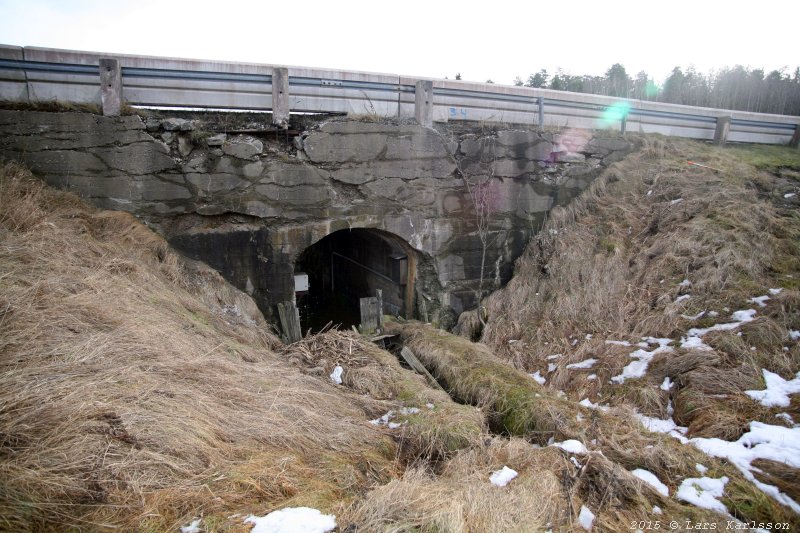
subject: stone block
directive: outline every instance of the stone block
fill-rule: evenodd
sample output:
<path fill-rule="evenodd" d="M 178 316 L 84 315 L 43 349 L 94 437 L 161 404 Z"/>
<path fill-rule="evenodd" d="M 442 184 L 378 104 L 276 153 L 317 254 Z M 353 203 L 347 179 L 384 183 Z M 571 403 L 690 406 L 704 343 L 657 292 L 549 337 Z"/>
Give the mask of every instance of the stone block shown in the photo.
<path fill-rule="evenodd" d="M 181 157 L 187 157 L 192 151 L 194 147 L 192 140 L 188 136 L 184 135 L 180 135 L 178 138 L 178 151 Z"/>
<path fill-rule="evenodd" d="M 83 175 L 97 173 L 102 173 L 108 171 L 107 165 L 98 157 L 90 153 L 67 150 L 54 150 L 37 152 L 15 154 L 6 152 L 7 157 L 16 157 L 24 161 L 34 173 L 41 175 L 53 174 L 74 175 L 79 174 Z"/>
<path fill-rule="evenodd" d="M 221 133 L 220 134 L 214 135 L 206 138 L 206 145 L 209 147 L 214 147 L 223 146 L 227 138 L 227 134 Z"/>
<path fill-rule="evenodd" d="M 539 168 L 536 161 L 523 159 L 500 159 L 492 162 L 492 171 L 496 177 L 518 177 L 525 174 L 537 172 Z"/>
<path fill-rule="evenodd" d="M 542 140 L 538 133 L 529 131 L 511 130 L 505 130 L 497 133 L 496 140 L 497 143 L 504 146 L 531 145 L 536 144 Z"/>
<path fill-rule="evenodd" d="M 142 200 L 149 201 L 166 201 L 183 200 L 191 198 L 193 195 L 185 186 L 170 182 L 161 181 L 156 179 L 150 179 L 140 183 Z"/>
<path fill-rule="evenodd" d="M 107 148 L 98 148 L 91 150 L 110 168 L 133 175 L 140 175 L 151 174 L 168 170 L 175 167 L 176 163 L 168 154 L 168 149 L 156 142 L 149 142 L 145 143 L 136 143 L 126 146 Z"/>
<path fill-rule="evenodd" d="M 574 152 L 558 152 L 556 155 L 556 162 L 563 163 L 582 163 L 585 161 L 585 157 L 583 154 Z"/>
<path fill-rule="evenodd" d="M 162 120 L 160 125 L 163 130 L 168 131 L 192 131 L 194 127 L 193 121 L 177 118 L 168 118 L 163 120 Z"/>
<path fill-rule="evenodd" d="M 317 186 L 310 186 L 302 185 L 290 187 L 285 187 L 274 184 L 265 184 L 256 186 L 256 192 L 265 198 L 274 202 L 278 202 L 286 205 L 292 207 L 308 206 L 330 201 L 331 193 L 329 189 Z"/>
<path fill-rule="evenodd" d="M 592 152 L 599 152 L 602 150 L 610 151 L 623 150 L 629 150 L 632 146 L 630 142 L 621 138 L 592 138 L 586 146 L 586 150 Z"/>
<path fill-rule="evenodd" d="M 396 159 L 404 160 L 434 158 L 449 158 L 449 152 L 447 144 L 436 132 L 429 129 L 419 127 L 418 130 L 410 134 L 387 137 L 386 144 L 387 149 L 384 158 L 389 160 Z"/>
<path fill-rule="evenodd" d="M 311 161 L 321 163 L 341 163 L 374 161 L 386 150 L 387 134 L 333 134 L 318 132 L 311 132 L 304 141 L 304 150 Z"/>
<path fill-rule="evenodd" d="M 328 171 L 310 165 L 289 163 L 277 161 L 270 161 L 267 165 L 262 178 L 259 183 L 272 183 L 284 186 L 307 185 L 323 186 L 327 184 L 330 175 Z"/>
<path fill-rule="evenodd" d="M 244 188 L 251 184 L 236 174 L 220 173 L 190 173 L 186 175 L 187 181 L 196 187 L 199 193 L 207 195 L 222 193 Z"/>
<path fill-rule="evenodd" d="M 225 154 L 236 158 L 250 160 L 263 151 L 263 144 L 261 141 L 254 139 L 243 139 L 241 140 L 236 140 L 224 143 L 222 149 Z"/>

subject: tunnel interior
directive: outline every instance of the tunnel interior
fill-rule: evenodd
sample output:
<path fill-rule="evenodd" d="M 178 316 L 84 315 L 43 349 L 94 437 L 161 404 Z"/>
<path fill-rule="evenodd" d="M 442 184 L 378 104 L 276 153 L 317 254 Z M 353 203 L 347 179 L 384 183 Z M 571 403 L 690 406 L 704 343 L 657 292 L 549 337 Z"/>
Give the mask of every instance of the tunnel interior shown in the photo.
<path fill-rule="evenodd" d="M 416 263 L 413 250 L 400 238 L 390 233 L 372 229 L 347 229 L 334 232 L 304 250 L 295 262 L 295 294 L 303 332 L 320 330 L 330 322 L 334 327 L 345 328 L 360 324 L 360 298 L 375 296 L 377 288 L 382 291 L 383 313 L 399 316 L 410 316 L 413 305 L 415 270 Z"/>

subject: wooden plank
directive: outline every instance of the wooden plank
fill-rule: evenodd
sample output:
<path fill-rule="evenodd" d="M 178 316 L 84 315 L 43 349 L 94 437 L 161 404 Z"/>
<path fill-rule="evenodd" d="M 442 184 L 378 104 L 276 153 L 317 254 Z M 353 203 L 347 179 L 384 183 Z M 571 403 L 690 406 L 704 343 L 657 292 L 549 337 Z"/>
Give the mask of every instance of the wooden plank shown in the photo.
<path fill-rule="evenodd" d="M 432 387 L 444 390 L 442 386 L 438 382 L 428 371 L 416 357 L 410 349 L 406 347 L 403 347 L 400 352 L 405 361 L 417 372 L 425 377 L 428 382 Z"/>
<path fill-rule="evenodd" d="M 361 327 L 360 330 L 363 335 L 372 335 L 378 330 L 378 299 L 375 297 L 360 298 Z"/>
<path fill-rule="evenodd" d="M 290 344 L 302 340 L 302 334 L 299 317 L 299 312 L 294 302 L 290 302 L 278 303 L 277 306 L 282 329 L 284 333 L 284 341 Z"/>
<path fill-rule="evenodd" d="M 382 292 L 381 288 L 376 290 L 377 306 L 377 311 L 378 315 L 377 317 L 377 321 L 378 333 L 382 332 L 384 325 L 383 300 L 382 296 Z"/>

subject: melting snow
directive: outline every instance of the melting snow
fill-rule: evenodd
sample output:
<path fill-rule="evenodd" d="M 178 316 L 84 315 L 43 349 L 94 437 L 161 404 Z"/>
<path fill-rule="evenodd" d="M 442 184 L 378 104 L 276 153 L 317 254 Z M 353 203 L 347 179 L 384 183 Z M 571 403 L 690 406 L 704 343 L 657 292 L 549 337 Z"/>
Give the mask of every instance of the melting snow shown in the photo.
<path fill-rule="evenodd" d="M 660 384 L 660 389 L 664 391 L 668 391 L 672 388 L 673 384 L 668 375 L 667 377 L 665 377 L 661 385 Z"/>
<path fill-rule="evenodd" d="M 403 415 L 407 415 L 418 414 L 420 411 L 420 409 L 416 407 L 405 407 L 400 409 L 400 414 Z"/>
<path fill-rule="evenodd" d="M 766 307 L 766 301 L 770 300 L 770 297 L 767 295 L 762 295 L 764 296 L 754 297 L 749 299 L 749 301 L 755 303 L 761 307 Z"/>
<path fill-rule="evenodd" d="M 687 333 L 688 336 L 692 336 L 701 337 L 712 331 L 722 331 L 731 330 L 736 328 L 747 322 L 753 321 L 757 310 L 749 309 L 734 312 L 731 317 L 735 322 L 721 324 L 717 324 L 708 328 L 692 328 Z"/>
<path fill-rule="evenodd" d="M 566 366 L 567 369 L 587 369 L 592 368 L 597 361 L 597 359 L 591 358 L 580 362 L 567 365 Z"/>
<path fill-rule="evenodd" d="M 538 384 L 544 385 L 546 381 L 546 378 L 541 375 L 539 371 L 534 372 L 536 373 L 532 373 L 528 375 L 535 380 Z"/>
<path fill-rule="evenodd" d="M 554 354 L 546 357 L 547 360 L 551 360 L 562 357 L 563 354 L 559 354 Z"/>
<path fill-rule="evenodd" d="M 506 486 L 509 482 L 518 476 L 518 473 L 514 470 L 504 465 L 503 468 L 491 474 L 490 481 L 493 485 L 497 486 L 502 487 Z"/>
<path fill-rule="evenodd" d="M 680 284 L 679 282 L 679 286 L 683 287 L 690 286 L 691 284 L 691 283 L 688 279 L 684 279 Z"/>
<path fill-rule="evenodd" d="M 800 331 L 796 330 L 789 330 L 789 335 L 791 340 L 796 340 L 800 339 Z"/>
<path fill-rule="evenodd" d="M 663 513 L 662 509 L 658 506 L 653 506 L 652 510 L 653 514 L 661 515 Z"/>
<path fill-rule="evenodd" d="M 579 523 L 584 530 L 591 531 L 595 517 L 594 513 L 585 506 L 582 506 L 579 515 L 578 519 Z"/>
<path fill-rule="evenodd" d="M 651 351 L 641 348 L 629 354 L 629 357 L 638 359 L 630 363 L 623 369 L 620 375 L 612 377 L 611 381 L 619 384 L 630 378 L 640 378 L 644 376 L 647 370 L 649 363 L 656 354 L 660 353 L 674 351 L 668 345 L 673 340 L 664 338 L 659 338 L 647 337 L 642 339 L 650 344 L 658 344 L 658 347 Z"/>
<path fill-rule="evenodd" d="M 632 345 L 631 343 L 627 341 L 607 340 L 606 339 L 605 344 L 613 345 L 617 345 L 627 347 L 631 347 Z"/>
<path fill-rule="evenodd" d="M 181 527 L 181 533 L 200 533 L 201 531 L 199 527 L 200 523 L 201 523 L 202 519 L 195 519 L 187 526 Z"/>
<path fill-rule="evenodd" d="M 677 297 L 674 302 L 677 303 L 687 300 L 692 297 L 690 296 L 692 295 L 685 294 L 687 295 L 682 295 Z"/>
<path fill-rule="evenodd" d="M 630 472 L 635 476 L 654 488 L 658 492 L 667 498 L 669 494 L 668 487 L 664 484 L 650 471 L 642 469 L 636 469 Z"/>
<path fill-rule="evenodd" d="M 793 418 L 787 413 L 783 412 L 775 415 L 776 417 L 781 419 L 793 426 L 795 425 Z"/>
<path fill-rule="evenodd" d="M 676 493 L 676 497 L 680 500 L 693 504 L 699 507 L 719 512 L 723 514 L 728 514 L 727 508 L 717 498 L 722 497 L 725 485 L 728 481 L 728 477 L 723 477 L 718 479 L 703 477 L 701 478 L 687 478 L 681 484 Z"/>
<path fill-rule="evenodd" d="M 579 405 L 592 409 L 598 409 L 604 411 L 608 411 L 609 407 L 608 406 L 600 405 L 593 403 L 587 398 L 585 398 L 579 402 Z"/>
<path fill-rule="evenodd" d="M 589 380 L 595 380 L 597 379 L 597 375 L 593 373 L 586 376 L 586 379 Z"/>
<path fill-rule="evenodd" d="M 690 336 L 681 338 L 680 344 L 681 348 L 688 349 L 692 349 L 705 351 L 709 351 L 714 350 L 709 345 L 705 344 L 699 336 Z"/>
<path fill-rule="evenodd" d="M 579 441 L 572 439 L 561 442 L 557 442 L 552 444 L 552 446 L 558 447 L 570 453 L 579 455 L 588 453 L 588 451 L 584 444 Z"/>
<path fill-rule="evenodd" d="M 766 389 L 762 390 L 749 390 L 744 392 L 746 394 L 766 407 L 788 407 L 790 404 L 789 394 L 800 393 L 800 372 L 797 373 L 795 378 L 789 381 L 784 380 L 782 377 L 765 369 L 761 369 L 766 385 Z"/>
<path fill-rule="evenodd" d="M 683 435 L 687 432 L 687 427 L 678 426 L 671 418 L 664 420 L 645 416 L 637 413 L 635 415 L 642 425 L 648 430 L 652 432 L 665 433 L 670 435 L 685 443 L 689 440 Z"/>
<path fill-rule="evenodd" d="M 426 403 L 426 407 L 429 409 L 434 409 L 435 405 L 432 403 Z"/>
<path fill-rule="evenodd" d="M 683 318 L 687 320 L 691 320 L 693 321 L 698 319 L 702 317 L 706 314 L 706 311 L 701 311 L 695 315 L 691 315 L 681 314 L 681 318 Z"/>
<path fill-rule="evenodd" d="M 295 508 L 287 508 L 272 512 L 263 517 L 249 516 L 243 522 L 255 524 L 250 533 L 327 533 L 337 527 L 334 515 L 323 515 L 319 510 L 306 507 L 299 507 Z"/>
<path fill-rule="evenodd" d="M 557 369 L 557 364 L 551 363 L 549 363 L 548 366 L 547 372 L 550 373 Z"/>
<path fill-rule="evenodd" d="M 715 438 L 694 438 L 690 440 L 691 444 L 708 454 L 715 457 L 724 458 L 737 467 L 747 479 L 754 483 L 760 490 L 774 498 L 779 502 L 792 508 L 795 512 L 800 513 L 800 505 L 776 487 L 757 480 L 751 472 L 756 469 L 750 464 L 757 459 L 766 459 L 785 464 L 794 468 L 800 468 L 800 428 L 789 428 L 752 421 L 750 425 L 750 431 L 741 436 L 737 441 L 731 442 Z"/>
<path fill-rule="evenodd" d="M 342 379 L 341 377 L 343 373 L 343 369 L 341 366 L 337 365 L 334 369 L 330 375 L 330 379 L 335 383 L 340 385 L 341 383 L 342 385 Z"/>
<path fill-rule="evenodd" d="M 703 465 L 699 463 L 696 463 L 695 467 L 698 472 L 702 474 L 705 474 L 708 470 L 708 468 Z"/>
<path fill-rule="evenodd" d="M 684 200 L 682 198 L 678 198 L 670 201 L 670 205 L 674 205 Z"/>
<path fill-rule="evenodd" d="M 781 288 L 771 288 L 767 291 L 772 295 L 777 295 L 781 293 L 783 289 Z"/>
<path fill-rule="evenodd" d="M 785 195 L 784 193 L 784 198 L 787 199 L 791 198 L 797 195 L 795 194 L 797 193 L 786 193 Z"/>

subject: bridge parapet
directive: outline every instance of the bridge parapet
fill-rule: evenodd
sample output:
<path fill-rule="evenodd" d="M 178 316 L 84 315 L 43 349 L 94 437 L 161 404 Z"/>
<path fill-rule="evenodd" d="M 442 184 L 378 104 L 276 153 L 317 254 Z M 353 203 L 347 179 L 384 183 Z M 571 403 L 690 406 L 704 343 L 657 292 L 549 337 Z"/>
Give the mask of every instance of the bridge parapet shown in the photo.
<path fill-rule="evenodd" d="M 399 75 L 275 65 L 111 54 L 0 45 L 0 100 L 30 103 L 55 100 L 70 103 L 103 104 L 107 113 L 116 114 L 116 106 L 104 104 L 118 99 L 130 105 L 271 111 L 275 124 L 286 125 L 289 113 L 334 113 L 392 118 L 416 118 L 419 123 L 458 121 L 474 121 L 535 126 L 541 129 L 549 126 L 664 134 L 705 140 L 797 145 L 800 138 L 800 117 L 696 107 L 551 90 L 437 79 L 423 79 Z M 100 60 L 116 61 L 120 68 L 119 84 L 109 87 L 106 79 L 101 80 Z"/>

